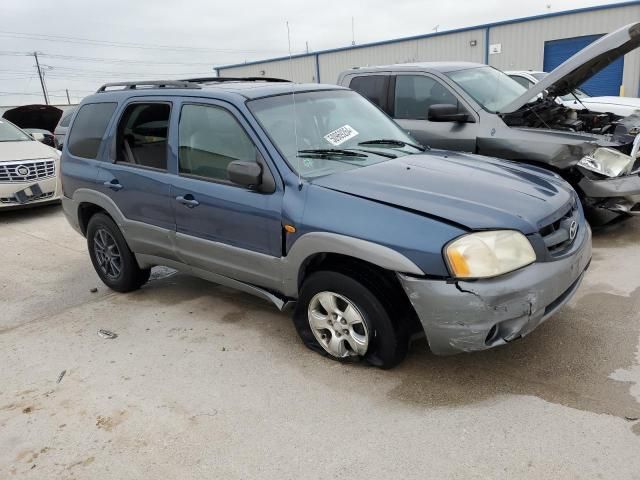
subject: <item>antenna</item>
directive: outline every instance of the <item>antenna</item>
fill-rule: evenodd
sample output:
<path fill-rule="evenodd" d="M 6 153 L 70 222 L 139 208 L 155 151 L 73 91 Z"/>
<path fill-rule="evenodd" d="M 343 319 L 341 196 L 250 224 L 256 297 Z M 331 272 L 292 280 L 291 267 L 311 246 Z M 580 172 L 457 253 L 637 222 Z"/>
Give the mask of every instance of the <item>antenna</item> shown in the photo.
<path fill-rule="evenodd" d="M 297 165 L 296 167 L 298 175 L 299 189 L 303 188 L 302 187 L 300 159 L 298 155 L 298 146 L 297 123 L 297 113 L 295 95 L 295 88 L 293 84 L 293 65 L 291 45 L 291 39 L 289 22 L 287 20 L 286 24 L 288 43 L 290 76 L 292 83 L 292 98 L 294 114 L 294 135 L 296 151 L 296 159 Z"/>
<path fill-rule="evenodd" d="M 352 26 L 352 46 L 354 46 L 356 45 L 355 40 L 355 21 L 353 15 L 352 17 Z"/>

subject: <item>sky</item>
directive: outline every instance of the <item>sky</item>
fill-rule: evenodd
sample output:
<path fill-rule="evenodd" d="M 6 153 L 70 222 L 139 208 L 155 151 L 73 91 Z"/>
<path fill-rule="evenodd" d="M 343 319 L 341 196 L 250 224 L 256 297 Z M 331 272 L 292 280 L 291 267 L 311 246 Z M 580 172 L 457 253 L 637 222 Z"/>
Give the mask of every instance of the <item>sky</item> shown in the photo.
<path fill-rule="evenodd" d="M 212 75 L 215 66 L 288 55 L 287 21 L 290 27 L 292 53 L 311 51 L 352 45 L 352 17 L 356 44 L 429 33 L 437 26 L 439 31 L 546 13 L 620 2 L 584 0 L 466 0 L 449 1 L 413 0 L 326 0 L 314 3 L 297 0 L 262 0 L 223 2 L 211 0 L 112 0 L 105 2 L 90 0 L 0 0 L 0 105 L 18 105 L 44 102 L 33 53 L 37 52 L 52 104 L 67 104 L 67 88 L 72 103 L 76 103 L 106 82 L 151 79 L 162 79 Z"/>

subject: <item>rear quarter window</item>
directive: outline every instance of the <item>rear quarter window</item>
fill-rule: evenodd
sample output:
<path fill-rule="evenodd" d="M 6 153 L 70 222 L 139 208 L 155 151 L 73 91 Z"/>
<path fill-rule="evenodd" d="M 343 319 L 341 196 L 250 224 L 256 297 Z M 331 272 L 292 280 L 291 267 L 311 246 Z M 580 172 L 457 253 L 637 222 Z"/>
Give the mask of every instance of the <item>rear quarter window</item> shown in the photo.
<path fill-rule="evenodd" d="M 73 109 L 65 111 L 58 125 L 60 127 L 68 127 L 69 125 L 75 109 Z"/>
<path fill-rule="evenodd" d="M 69 152 L 75 156 L 91 159 L 96 159 L 98 154 L 99 148 L 110 120 L 117 106 L 115 102 L 111 103 L 99 103 L 87 104 L 81 107 L 76 116 L 71 129 L 67 143 Z"/>
<path fill-rule="evenodd" d="M 388 75 L 369 75 L 365 76 L 358 76 L 352 79 L 348 87 L 362 95 L 377 105 L 381 108 L 386 110 L 386 102 L 389 79 Z"/>

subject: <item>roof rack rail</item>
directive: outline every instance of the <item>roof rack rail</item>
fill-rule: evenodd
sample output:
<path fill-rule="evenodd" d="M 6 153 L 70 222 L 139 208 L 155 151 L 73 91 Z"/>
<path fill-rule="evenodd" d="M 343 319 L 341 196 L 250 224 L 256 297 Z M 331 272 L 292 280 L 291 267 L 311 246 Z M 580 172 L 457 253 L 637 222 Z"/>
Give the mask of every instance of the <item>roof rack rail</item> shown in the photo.
<path fill-rule="evenodd" d="M 140 88 L 174 88 L 197 89 L 202 88 L 194 82 L 187 80 L 160 80 L 158 81 L 149 81 L 127 82 L 121 82 L 107 83 L 101 86 L 96 93 L 106 92 L 110 87 L 123 87 L 122 90 L 134 90 Z"/>
<path fill-rule="evenodd" d="M 203 77 L 199 78 L 182 79 L 187 82 L 199 83 L 214 82 L 256 82 L 260 81 L 267 82 L 285 82 L 289 83 L 292 81 L 289 80 L 271 77 Z"/>

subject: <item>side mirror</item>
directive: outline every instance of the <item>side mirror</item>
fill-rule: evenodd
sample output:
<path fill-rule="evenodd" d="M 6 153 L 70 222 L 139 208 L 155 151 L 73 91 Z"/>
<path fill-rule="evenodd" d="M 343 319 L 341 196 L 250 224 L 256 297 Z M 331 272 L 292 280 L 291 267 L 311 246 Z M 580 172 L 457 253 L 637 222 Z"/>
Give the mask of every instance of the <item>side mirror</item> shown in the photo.
<path fill-rule="evenodd" d="M 46 138 L 44 134 L 40 132 L 32 132 L 30 134 L 33 139 L 40 142 L 44 142 L 45 138 Z"/>
<path fill-rule="evenodd" d="M 427 120 L 434 122 L 461 122 L 459 123 L 473 122 L 473 120 L 467 112 L 460 112 L 457 106 L 452 104 L 436 104 L 429 107 L 427 114 Z"/>
<path fill-rule="evenodd" d="M 233 161 L 227 166 L 227 172 L 229 180 L 233 183 L 251 188 L 255 188 L 261 185 L 262 171 L 261 167 L 257 162 Z"/>

